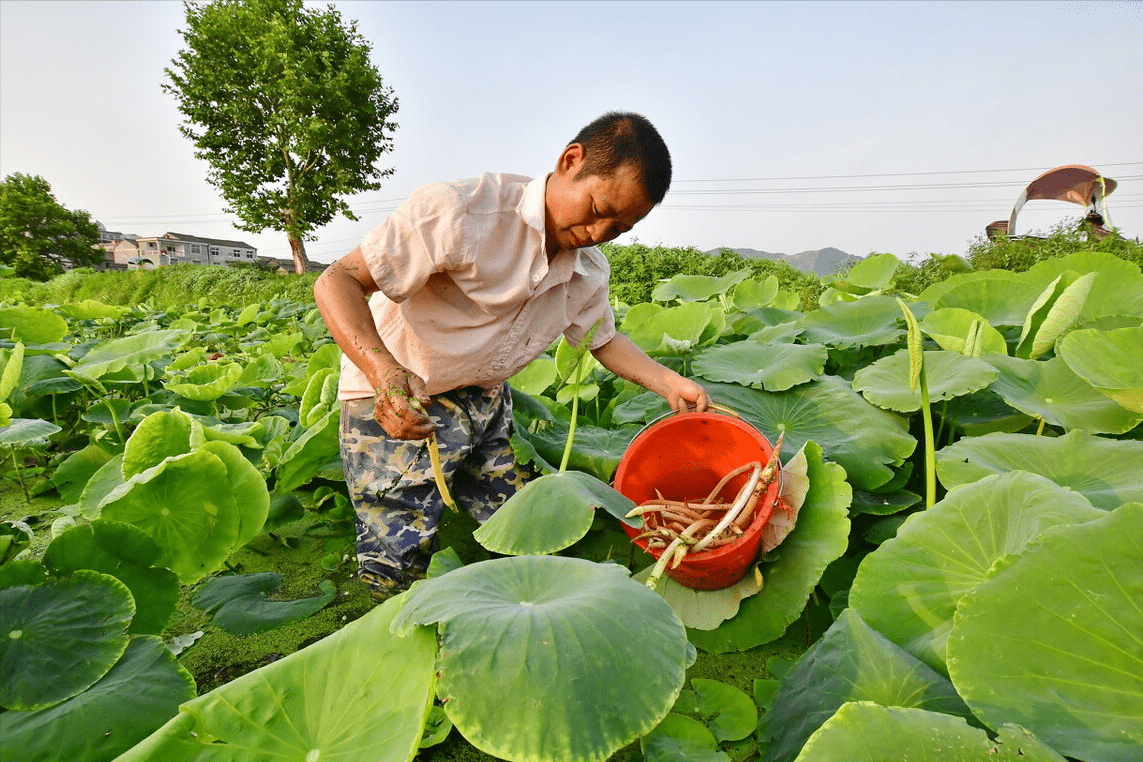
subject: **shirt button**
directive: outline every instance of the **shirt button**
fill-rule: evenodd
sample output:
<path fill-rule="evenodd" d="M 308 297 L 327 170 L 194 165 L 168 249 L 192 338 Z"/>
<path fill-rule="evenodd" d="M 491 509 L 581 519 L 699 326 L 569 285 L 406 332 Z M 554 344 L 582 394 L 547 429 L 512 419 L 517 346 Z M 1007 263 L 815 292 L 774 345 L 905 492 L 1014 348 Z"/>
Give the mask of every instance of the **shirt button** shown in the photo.
<path fill-rule="evenodd" d="M 535 275 L 532 277 L 532 281 L 534 284 L 538 284 L 540 280 L 540 276 L 539 275 Z"/>

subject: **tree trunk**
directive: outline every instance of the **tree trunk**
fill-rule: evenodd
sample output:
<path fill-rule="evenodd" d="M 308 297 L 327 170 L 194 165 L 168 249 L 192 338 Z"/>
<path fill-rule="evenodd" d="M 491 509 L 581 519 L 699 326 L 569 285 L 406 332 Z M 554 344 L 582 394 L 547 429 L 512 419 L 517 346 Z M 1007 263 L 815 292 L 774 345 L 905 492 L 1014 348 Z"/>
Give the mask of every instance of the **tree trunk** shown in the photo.
<path fill-rule="evenodd" d="M 288 234 L 288 237 L 294 262 L 295 273 L 302 274 L 306 272 L 308 263 L 308 259 L 306 254 L 303 237 Z"/>

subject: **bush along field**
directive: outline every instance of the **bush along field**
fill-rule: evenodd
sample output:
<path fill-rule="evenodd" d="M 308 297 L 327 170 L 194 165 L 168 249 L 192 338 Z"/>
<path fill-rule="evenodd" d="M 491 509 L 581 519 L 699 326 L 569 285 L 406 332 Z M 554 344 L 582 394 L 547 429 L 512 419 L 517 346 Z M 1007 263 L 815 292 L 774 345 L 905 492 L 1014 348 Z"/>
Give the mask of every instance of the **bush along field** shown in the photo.
<path fill-rule="evenodd" d="M 767 542 L 741 582 L 717 591 L 694 591 L 677 583 L 628 537 L 648 528 L 612 483 L 628 443 L 669 412 L 661 399 L 607 373 L 588 354 L 561 341 L 513 379 L 516 455 L 541 473 L 481 527 L 452 516 L 425 581 L 375 607 L 353 575 L 353 523 L 338 457 L 338 353 L 311 302 L 277 297 L 236 308 L 214 304 L 120 306 L 96 300 L 0 303 L 0 433 L 7 519 L 0 526 L 0 738 L 12 759 L 61 760 L 592 760 L 813 762 L 856 759 L 1129 761 L 1143 745 L 1143 272 L 1119 252 L 1066 247 L 1019 270 L 977 269 L 957 256 L 912 267 L 885 253 L 819 283 L 808 306 L 804 284 L 748 268 L 657 280 L 647 302 L 614 304 L 621 329 L 655 358 L 704 384 L 718 405 L 780 443 L 781 495 Z"/>

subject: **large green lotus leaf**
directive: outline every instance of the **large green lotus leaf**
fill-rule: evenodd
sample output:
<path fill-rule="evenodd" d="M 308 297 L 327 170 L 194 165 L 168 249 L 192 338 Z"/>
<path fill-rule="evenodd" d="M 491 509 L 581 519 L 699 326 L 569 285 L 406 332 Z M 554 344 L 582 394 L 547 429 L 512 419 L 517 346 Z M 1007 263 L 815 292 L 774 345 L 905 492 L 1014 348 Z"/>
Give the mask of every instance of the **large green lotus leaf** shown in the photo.
<path fill-rule="evenodd" d="M 212 624 L 235 635 L 249 635 L 267 631 L 305 618 L 325 607 L 335 597 L 336 591 L 331 581 L 323 580 L 319 583 L 320 595 L 312 597 L 287 601 L 269 601 L 265 595 L 278 588 L 282 581 L 282 576 L 274 571 L 256 574 L 227 576 L 214 579 L 200 587 L 191 601 L 192 605 L 213 614 Z"/>
<path fill-rule="evenodd" d="M 752 275 L 750 268 L 725 274 L 719 277 L 700 275 L 679 274 L 656 285 L 652 292 L 651 299 L 656 302 L 667 302 L 677 298 L 682 302 L 703 301 L 727 292 L 731 288 L 744 281 Z"/>
<path fill-rule="evenodd" d="M 1137 413 L 1143 413 L 1143 327 L 1130 327 L 1107 331 L 1087 329 L 1070 332 L 1059 344 L 1057 353 L 1073 372 L 1103 394 L 1112 399 L 1121 406 Z"/>
<path fill-rule="evenodd" d="M 861 294 L 884 289 L 891 283 L 900 262 L 896 256 L 890 253 L 884 253 L 866 257 L 855 264 L 844 275 L 831 278 L 829 282 L 836 287 L 849 293 Z"/>
<path fill-rule="evenodd" d="M 699 345 L 705 330 L 715 318 L 715 312 L 722 316 L 721 309 L 697 302 L 689 302 L 682 305 L 665 309 L 651 316 L 631 330 L 629 336 L 639 347 L 650 354 L 671 356 L 689 353 Z"/>
<path fill-rule="evenodd" d="M 1143 441 L 1113 440 L 1075 430 L 1057 438 L 1020 434 L 995 434 L 963 439 L 937 452 L 937 471 L 941 483 L 948 489 L 997 473 L 1020 470 L 1042 475 L 1061 485 L 1079 492 L 1098 508 L 1110 510 L 1125 502 L 1143 502 L 1143 480 L 1139 477 L 1143 466 Z"/>
<path fill-rule="evenodd" d="M 177 713 L 179 705 L 195 697 L 195 681 L 157 635 L 146 635 L 132 639 L 123 655 L 99 681 L 85 691 L 57 705 L 36 711 L 0 712 L 0 735 L 3 739 L 4 753 L 14 759 L 42 762 L 106 762 L 133 746 Z"/>
<path fill-rule="evenodd" d="M 1073 372 L 1063 359 L 1057 357 L 1046 360 L 1028 360 L 996 354 L 986 355 L 983 359 L 1000 371 L 1000 375 L 990 388 L 1001 396 L 1015 409 L 1067 430 L 1080 429 L 1093 433 L 1121 434 L 1131 430 L 1143 420 L 1143 411 L 1132 412 L 1097 390 L 1088 382 Z M 1143 352 L 1139 359 L 1143 363 Z"/>
<path fill-rule="evenodd" d="M 1109 253 L 1089 251 L 1045 259 L 1032 266 L 1023 276 L 1031 282 L 1039 284 L 1041 288 L 1058 276 L 1067 272 L 1082 274 L 1095 273 L 1096 277 L 1079 316 L 1080 324 L 1089 325 L 1104 317 L 1130 315 L 1143 318 L 1143 276 L 1138 265 Z"/>
<path fill-rule="evenodd" d="M 1044 288 L 1032 282 L 1022 274 L 1003 270 L 988 270 L 956 275 L 929 287 L 920 294 L 920 298 L 934 309 L 956 307 L 981 315 L 993 326 L 1022 326 L 1031 306 Z"/>
<path fill-rule="evenodd" d="M 19 585 L 0 589 L 0 706 L 10 710 L 33 710 L 50 706 L 78 694 L 92 685 L 110 669 L 126 650 L 129 638 L 127 631 L 135 606 L 129 589 L 115 578 L 89 570 L 82 570 L 65 579 L 36 586 Z"/>
<path fill-rule="evenodd" d="M 294 760 L 298 762 L 410 762 L 416 755 L 433 698 L 435 639 L 430 628 L 411 629 L 404 638 L 390 634 L 390 625 L 403 597 L 393 598 L 319 642 L 228 683 L 182 705 L 179 715 L 119 758 L 117 762 L 247 762 L 251 760 Z"/>
<path fill-rule="evenodd" d="M 539 395 L 557 380 L 558 375 L 555 362 L 549 355 L 541 355 L 532 361 L 523 369 L 509 379 L 510 386 L 531 395 Z"/>
<path fill-rule="evenodd" d="M 122 474 L 124 478 L 130 478 L 157 465 L 168 457 L 183 455 L 191 451 L 195 444 L 192 440 L 194 424 L 193 419 L 187 414 L 178 409 L 155 412 L 145 417 L 138 425 L 125 444 L 122 462 Z"/>
<path fill-rule="evenodd" d="M 43 419 L 13 418 L 9 424 L 0 428 L 0 445 L 21 446 L 46 442 L 48 437 L 62 430 L 59 426 Z"/>
<path fill-rule="evenodd" d="M 989 433 L 1002 432 L 1009 433 L 1021 431 L 1026 428 L 1033 422 L 1034 418 L 1013 408 L 998 394 L 989 388 L 972 394 L 946 401 L 939 406 L 938 412 L 945 425 L 955 427 L 963 436 L 976 437 Z"/>
<path fill-rule="evenodd" d="M 733 290 L 732 302 L 735 308 L 742 311 L 746 311 L 763 307 L 772 303 L 778 295 L 779 289 L 779 283 L 776 275 L 769 275 L 763 279 L 751 278 L 738 283 Z"/>
<path fill-rule="evenodd" d="M 850 526 L 847 510 L 852 492 L 840 465 L 822 462 L 822 448 L 812 442 L 805 445 L 809 491 L 799 513 L 796 526 L 776 550 L 777 558 L 761 565 L 765 584 L 760 592 L 741 601 L 739 614 L 711 631 L 688 630 L 688 638 L 699 648 L 714 653 L 741 651 L 778 639 L 790 624 L 798 618 L 827 566 L 846 551 Z"/>
<path fill-rule="evenodd" d="M 582 472 L 564 471 L 541 476 L 530 481 L 507 500 L 491 518 L 474 531 L 473 536 L 481 545 L 492 552 L 510 555 L 547 555 L 567 548 L 582 538 L 590 529 L 597 508 L 601 508 L 622 519 L 635 505 L 632 501 L 595 477 Z"/>
<path fill-rule="evenodd" d="M 947 307 L 932 311 L 920 321 L 919 326 L 924 333 L 930 337 L 944 350 L 975 356 L 973 349 L 978 347 L 981 352 L 1007 353 L 1007 344 L 1002 334 L 978 314 L 961 308 Z"/>
<path fill-rule="evenodd" d="M 802 339 L 807 343 L 816 343 L 838 348 L 877 346 L 895 343 L 903 334 L 896 321 L 900 318 L 900 309 L 893 298 L 882 296 L 871 296 L 851 302 L 841 302 L 806 313 L 799 324 L 804 328 Z"/>
<path fill-rule="evenodd" d="M 858 370 L 854 375 L 853 388 L 872 403 L 882 408 L 905 413 L 919 411 L 922 403 L 920 389 L 910 389 L 910 352 L 905 348 Z M 934 402 L 962 396 L 987 388 L 996 378 L 999 372 L 986 362 L 951 351 L 923 351 L 925 375 L 930 400 Z"/>
<path fill-rule="evenodd" d="M 70 318 L 78 320 L 119 319 L 132 308 L 115 305 L 110 305 L 91 299 L 86 299 L 79 302 L 72 302 L 61 305 L 56 308 L 62 314 Z"/>
<path fill-rule="evenodd" d="M 763 588 L 760 582 L 760 572 L 755 572 L 752 567 L 738 583 L 716 590 L 697 590 L 686 586 L 665 575 L 657 582 L 655 590 L 671 607 L 689 630 L 714 630 L 727 620 L 737 615 L 743 600 L 760 592 Z M 653 564 L 649 564 L 631 577 L 644 584 L 653 570 Z"/>
<path fill-rule="evenodd" d="M 98 379 L 105 375 L 119 371 L 129 366 L 138 366 L 170 356 L 174 350 L 186 342 L 191 336 L 191 331 L 178 329 L 168 329 L 136 334 L 103 342 L 92 348 L 72 370 L 86 377 Z"/>
<path fill-rule="evenodd" d="M 695 677 L 691 681 L 691 688 L 685 691 L 693 694 L 693 699 L 688 699 L 685 703 L 701 718 L 719 742 L 742 740 L 756 730 L 758 722 L 758 711 L 752 698 L 738 688 L 720 681 Z M 677 701 L 676 710 L 680 707 Z"/>
<path fill-rule="evenodd" d="M 852 701 L 845 704 L 808 739 L 795 762 L 885 762 L 889 760 L 937 760 L 945 762 L 1065 762 L 1065 758 L 1021 728 L 1007 725 L 1001 727 L 995 740 L 983 730 L 972 727 L 962 718 L 922 709 L 892 706 L 888 707 L 870 701 Z"/>
<path fill-rule="evenodd" d="M 102 447 L 96 444 L 89 444 L 72 453 L 60 463 L 49 480 L 66 504 L 74 504 L 78 502 L 85 486 L 95 473 L 111 459 L 112 455 Z"/>
<path fill-rule="evenodd" d="M 1016 356 L 1027 359 L 1036 359 L 1052 348 L 1060 335 L 1074 324 L 1090 290 L 1095 273 L 1077 277 L 1075 273 L 1068 272 L 1059 276 L 1049 284 L 1033 304 L 1025 319 L 1015 352 Z"/>
<path fill-rule="evenodd" d="M 695 374 L 711 381 L 733 383 L 764 388 L 769 391 L 782 391 L 817 378 L 822 374 L 827 357 L 827 349 L 819 344 L 804 345 L 783 343 L 765 344 L 750 339 L 707 349 L 695 356 L 692 368 Z"/>
<path fill-rule="evenodd" d="M 948 643 L 948 667 L 954 683 L 975 714 L 993 729 L 1009 722 L 1023 726 L 1064 755 L 1092 762 L 1126 762 L 1138 760 L 1143 743 L 1143 546 L 1143 503 L 1128 503 L 1095 521 L 1061 528 L 1045 535 L 1021 554 L 998 563 L 993 575 L 964 596 L 959 605 Z"/>
<path fill-rule="evenodd" d="M 6 400 L 16 387 L 23 372 L 25 348 L 23 342 L 17 342 L 12 349 L 0 349 L 0 401 Z"/>
<path fill-rule="evenodd" d="M 98 520 L 88 524 L 80 524 L 66 530 L 55 537 L 44 553 L 43 562 L 55 576 L 65 576 L 81 569 L 90 569 L 117 578 L 127 586 L 135 601 L 136 611 L 129 630 L 131 634 L 161 634 L 174 612 L 179 598 L 179 583 L 175 573 L 164 567 L 156 566 L 161 553 L 160 548 L 144 531 L 130 524 Z"/>
<path fill-rule="evenodd" d="M 31 306 L 15 306 L 0 309 L 0 333 L 6 337 L 32 344 L 49 344 L 62 341 L 68 331 L 67 321 L 53 311 Z"/>
<path fill-rule="evenodd" d="M 191 400 L 204 401 L 216 400 L 236 386 L 244 371 L 243 365 L 231 361 L 230 363 L 211 363 L 199 365 L 192 369 L 180 381 L 166 381 L 165 387 L 176 394 Z"/>
<path fill-rule="evenodd" d="M 671 712 L 652 731 L 640 739 L 640 748 L 644 762 L 730 762 L 730 756 L 718 750 L 718 741 L 708 728 L 696 719 Z"/>
<path fill-rule="evenodd" d="M 304 432 L 302 436 L 292 442 L 283 454 L 275 472 L 275 491 L 281 493 L 290 492 L 307 483 L 332 462 L 338 461 L 340 456 L 339 433 L 340 406 L 334 406 L 330 411 Z"/>
<path fill-rule="evenodd" d="M 438 623 L 441 647 L 438 665 L 440 697 L 451 720 L 469 742 L 484 752 L 509 760 L 600 762 L 653 727 L 666 716 L 682 688 L 686 668 L 695 660 L 679 618 L 656 593 L 628 577 L 624 567 L 569 557 L 522 556 L 475 563 L 413 586 L 393 629 L 400 634 L 414 625 Z"/>
<path fill-rule="evenodd" d="M 568 469 L 586 472 L 603 481 L 610 481 L 627 447 L 639 430 L 638 426 L 619 426 L 611 428 L 581 424 L 576 428 L 574 445 L 568 463 Z M 557 420 L 549 427 L 525 432 L 526 438 L 531 441 L 539 455 L 550 463 L 557 464 L 561 462 L 570 426 L 566 420 Z"/>
<path fill-rule="evenodd" d="M 783 392 L 767 392 L 735 384 L 704 384 L 714 400 L 733 409 L 762 432 L 784 432 L 784 451 L 794 453 L 808 441 L 816 442 L 831 459 L 843 466 L 851 483 L 859 489 L 873 490 L 889 481 L 895 475 L 889 464 L 899 464 L 915 450 L 918 441 L 908 433 L 908 423 L 906 417 L 875 407 L 852 389 L 849 382 L 837 376 L 826 375 Z"/>
<path fill-rule="evenodd" d="M 238 510 L 239 524 L 238 536 L 234 543 L 234 547 L 242 547 L 261 533 L 269 514 L 270 498 L 265 479 L 261 473 L 250 461 L 246 459 L 235 445 L 219 440 L 205 442 L 199 449 L 211 453 L 220 459 L 226 467 L 228 488 Z"/>
<path fill-rule="evenodd" d="M 934 671 L 872 628 L 853 609 L 845 609 L 820 639 L 804 653 L 784 676 L 760 728 L 760 738 L 770 743 L 765 758 L 769 762 L 790 762 L 795 759 L 810 736 L 848 701 L 872 701 L 884 706 L 913 707 L 969 718 L 971 713 L 947 678 Z"/>
<path fill-rule="evenodd" d="M 159 562 L 174 571 L 182 584 L 191 584 L 218 568 L 234 548 L 239 535 L 241 518 L 227 480 L 227 466 L 216 456 L 204 450 L 166 459 L 157 466 L 132 478 L 103 497 L 100 518 L 133 524 L 148 533 L 163 550 Z"/>
<path fill-rule="evenodd" d="M 875 629 L 938 672 L 946 673 L 945 648 L 956 606 L 962 596 L 988 577 L 993 564 L 1007 555 L 1020 552 L 1032 540 L 1053 526 L 1089 521 L 1106 515 L 1077 493 L 1061 487 L 1043 477 L 1018 471 L 994 475 L 955 489 L 928 510 L 910 515 L 894 536 L 862 561 L 849 593 L 848 603 Z"/>

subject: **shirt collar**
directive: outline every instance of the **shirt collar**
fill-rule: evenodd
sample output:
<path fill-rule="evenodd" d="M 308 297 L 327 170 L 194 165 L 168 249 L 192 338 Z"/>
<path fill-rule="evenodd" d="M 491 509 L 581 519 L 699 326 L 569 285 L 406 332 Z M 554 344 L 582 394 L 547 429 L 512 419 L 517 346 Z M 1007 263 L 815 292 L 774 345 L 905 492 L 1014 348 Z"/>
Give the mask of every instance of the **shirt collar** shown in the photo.
<path fill-rule="evenodd" d="M 546 228 L 545 187 L 550 173 L 533 179 L 527 184 L 516 209 L 525 224 L 537 231 L 540 235 L 542 253 L 546 251 Z M 549 267 L 556 267 L 558 273 L 566 273 L 559 276 L 560 281 L 570 278 L 572 272 L 584 276 L 588 274 L 586 260 L 595 260 L 597 265 L 602 256 L 594 246 L 575 250 L 573 257 L 567 252 L 561 252 L 554 260 L 548 261 L 546 254 L 542 254 Z M 557 265 L 572 259 L 570 271 Z"/>

